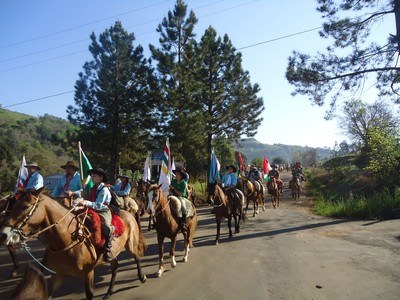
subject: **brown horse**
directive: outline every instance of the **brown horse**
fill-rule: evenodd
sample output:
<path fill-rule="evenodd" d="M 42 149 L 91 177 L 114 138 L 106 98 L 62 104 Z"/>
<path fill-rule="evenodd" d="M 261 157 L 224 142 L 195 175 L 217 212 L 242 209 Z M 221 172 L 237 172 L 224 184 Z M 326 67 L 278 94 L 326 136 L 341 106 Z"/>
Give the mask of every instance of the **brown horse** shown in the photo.
<path fill-rule="evenodd" d="M 218 245 L 219 241 L 220 234 L 220 230 L 222 218 L 226 218 L 228 220 L 229 236 L 230 239 L 232 236 L 231 222 L 233 216 L 235 225 L 235 233 L 240 233 L 240 220 L 244 220 L 242 221 L 245 222 L 246 218 L 243 208 L 244 204 L 244 197 L 242 193 L 240 203 L 236 203 L 226 195 L 221 187 L 215 183 L 210 183 L 208 187 L 208 202 L 213 205 L 214 209 L 217 226 L 217 234 L 215 240 L 215 244 Z"/>
<path fill-rule="evenodd" d="M 295 200 L 299 198 L 300 194 L 300 188 L 301 182 L 299 177 L 295 175 L 292 176 L 291 184 L 292 198 Z"/>
<path fill-rule="evenodd" d="M 171 208 L 169 201 L 165 195 L 157 184 L 150 184 L 148 196 L 149 202 L 148 211 L 154 211 L 155 221 L 154 225 L 157 232 L 157 236 L 159 252 L 159 268 L 157 273 L 157 277 L 161 276 L 165 270 L 163 263 L 164 241 L 165 237 L 171 239 L 171 246 L 170 250 L 171 266 L 172 268 L 176 267 L 176 262 L 174 253 L 176 244 L 177 235 L 180 231 L 183 235 L 184 241 L 184 251 L 183 263 L 188 261 L 189 247 L 193 247 L 193 239 L 197 224 L 197 215 L 195 207 L 193 206 L 195 216 L 187 218 L 186 223 L 186 230 L 182 231 L 180 229 L 178 218 Z"/>
<path fill-rule="evenodd" d="M 245 213 L 247 213 L 249 204 L 251 200 L 253 203 L 253 217 L 255 217 L 259 212 L 259 205 L 263 206 L 262 207 L 262 210 L 265 211 L 264 200 L 264 198 L 262 192 L 257 190 L 256 189 L 254 185 L 249 179 L 242 177 L 241 176 L 238 180 L 238 187 L 243 193 L 246 199 L 246 204 Z"/>
<path fill-rule="evenodd" d="M 280 190 L 277 182 L 275 177 L 274 176 L 270 176 L 270 180 L 268 183 L 268 188 L 269 192 L 271 195 L 271 202 L 273 206 L 274 209 L 278 207 L 279 207 L 280 197 Z"/>
<path fill-rule="evenodd" d="M 41 271 L 32 266 L 29 263 L 26 268 L 24 276 L 15 289 L 12 298 L 14 300 L 24 300 L 29 299 L 46 300 L 48 299 L 47 292 L 47 286 L 46 281 Z"/>
<path fill-rule="evenodd" d="M 82 224 L 75 214 L 46 195 L 41 194 L 43 188 L 33 192 L 24 194 L 6 219 L 1 230 L 0 240 L 5 240 L 5 244 L 13 244 L 25 240 L 30 240 L 40 233 L 45 236 L 46 251 L 44 255 L 43 264 L 55 272 L 49 282 L 49 298 L 53 295 L 54 291 L 59 288 L 66 276 L 76 276 L 84 278 L 87 299 L 93 299 L 94 277 L 94 268 L 104 263 L 102 252 L 98 253 L 91 242 L 89 236 L 80 233 L 88 231 Z M 108 299 L 113 292 L 118 267 L 117 256 L 124 249 L 131 253 L 136 262 L 138 275 L 141 282 L 146 282 L 146 276 L 141 273 L 140 257 L 144 254 L 146 243 L 133 216 L 125 211 L 120 211 L 120 217 L 125 227 L 125 231 L 118 237 L 113 237 L 111 250 L 113 258 L 111 262 L 112 275 L 109 288 L 104 298 Z"/>
<path fill-rule="evenodd" d="M 17 200 L 15 196 L 16 195 L 10 195 L 1 199 L 0 200 L 0 225 L 4 220 L 4 219 L 11 211 Z M 9 277 L 12 278 L 16 277 L 18 272 L 19 266 L 19 261 L 17 257 L 16 250 L 16 245 L 7 245 L 7 248 L 12 259 L 13 263 L 13 268 L 11 272 Z M 0 243 L 1 245 L 1 240 Z"/>

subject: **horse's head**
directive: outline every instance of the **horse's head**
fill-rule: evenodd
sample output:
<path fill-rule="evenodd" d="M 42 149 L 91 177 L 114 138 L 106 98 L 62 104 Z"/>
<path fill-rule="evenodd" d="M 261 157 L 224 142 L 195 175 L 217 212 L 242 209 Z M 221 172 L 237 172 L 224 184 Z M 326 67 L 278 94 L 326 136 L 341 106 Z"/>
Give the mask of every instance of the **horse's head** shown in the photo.
<path fill-rule="evenodd" d="M 2 228 L 0 232 L 0 242 L 9 245 L 19 243 L 22 239 L 26 239 L 31 233 L 37 229 L 46 217 L 46 213 L 44 207 L 40 203 L 43 199 L 40 197 L 44 187 L 36 191 L 19 193 L 18 198 L 11 212 L 6 217 L 2 225 Z"/>
<path fill-rule="evenodd" d="M 161 199 L 162 196 L 161 185 L 158 185 L 154 183 L 155 184 L 149 184 L 147 191 L 147 197 L 148 199 L 147 212 L 150 214 L 154 213 L 155 207 Z"/>
<path fill-rule="evenodd" d="M 148 191 L 150 184 L 148 181 L 145 181 L 141 179 L 137 182 L 137 195 L 136 193 L 137 198 L 142 199 L 143 201 L 143 197 L 147 197 Z"/>

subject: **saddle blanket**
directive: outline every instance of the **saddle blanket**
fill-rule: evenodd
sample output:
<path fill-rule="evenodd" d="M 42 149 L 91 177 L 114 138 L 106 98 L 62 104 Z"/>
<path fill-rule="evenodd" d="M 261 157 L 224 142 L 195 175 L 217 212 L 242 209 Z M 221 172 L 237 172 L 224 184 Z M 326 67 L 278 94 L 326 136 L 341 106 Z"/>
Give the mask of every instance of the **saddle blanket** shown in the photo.
<path fill-rule="evenodd" d="M 181 200 L 178 197 L 174 196 L 169 196 L 170 202 L 170 206 L 173 211 L 174 211 L 178 218 L 181 218 L 183 213 L 182 204 Z M 182 198 L 185 204 L 186 208 L 186 217 L 190 217 L 194 216 L 195 210 L 195 209 L 192 202 L 185 198 Z"/>
<path fill-rule="evenodd" d="M 91 229 L 92 234 L 91 239 L 95 247 L 103 247 L 105 243 L 106 239 L 101 230 L 101 220 L 99 214 L 95 211 L 91 209 L 88 209 L 88 214 L 90 217 L 90 222 L 86 225 Z M 119 236 L 124 233 L 125 227 L 125 226 L 123 222 L 119 216 L 115 214 L 112 214 L 112 219 L 111 224 L 114 228 L 113 236 Z"/>

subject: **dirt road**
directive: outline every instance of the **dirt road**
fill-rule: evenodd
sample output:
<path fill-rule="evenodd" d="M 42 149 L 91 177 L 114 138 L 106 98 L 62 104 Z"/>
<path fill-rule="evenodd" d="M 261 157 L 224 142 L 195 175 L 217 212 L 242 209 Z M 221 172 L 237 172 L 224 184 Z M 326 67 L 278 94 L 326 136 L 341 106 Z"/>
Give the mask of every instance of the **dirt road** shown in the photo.
<path fill-rule="evenodd" d="M 216 231 L 214 216 L 210 213 L 211 207 L 199 207 L 199 224 L 194 243 L 196 247 L 191 250 L 187 264 L 180 261 L 183 255 L 182 243 L 178 241 L 177 268 L 171 269 L 168 256 L 169 244 L 165 247 L 167 272 L 160 278 L 155 278 L 158 264 L 155 232 L 144 230 L 149 247 L 143 260 L 143 271 L 149 277 L 145 284 L 139 283 L 133 261 L 124 253 L 120 259 L 120 270 L 117 277 L 114 299 L 307 299 L 400 299 L 400 220 L 394 220 L 381 222 L 369 221 L 349 221 L 325 218 L 313 215 L 306 207 L 306 199 L 303 193 L 299 201 L 293 202 L 289 197 L 289 191 L 285 190 L 279 209 L 272 209 L 270 203 L 267 203 L 267 210 L 252 218 L 252 211 L 248 212 L 249 219 L 242 227 L 242 232 L 228 239 L 226 221 L 221 229 L 222 238 L 218 247 L 213 244 Z M 11 262 L 5 248 L 0 249 L 0 299 L 9 299 L 11 292 L 22 276 L 12 280 L 5 279 L 9 272 Z M 76 277 L 67 280 L 55 296 L 56 299 L 84 299 L 84 284 Z M 107 266 L 96 270 L 95 287 L 96 299 L 101 299 L 105 294 L 110 277 Z M 32 248 L 35 255 L 41 257 L 40 245 L 36 242 Z M 25 264 L 29 259 L 26 253 L 21 253 L 20 256 Z"/>

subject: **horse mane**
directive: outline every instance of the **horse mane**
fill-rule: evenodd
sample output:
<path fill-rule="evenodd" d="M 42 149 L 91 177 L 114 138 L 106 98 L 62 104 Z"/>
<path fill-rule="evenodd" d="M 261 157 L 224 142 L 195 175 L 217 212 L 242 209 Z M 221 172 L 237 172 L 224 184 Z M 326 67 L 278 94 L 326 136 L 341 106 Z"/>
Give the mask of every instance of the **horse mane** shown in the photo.
<path fill-rule="evenodd" d="M 215 194 L 218 189 L 218 197 L 223 204 L 226 205 L 228 201 L 226 196 L 222 188 L 223 187 L 221 187 L 217 184 L 215 184 Z"/>

